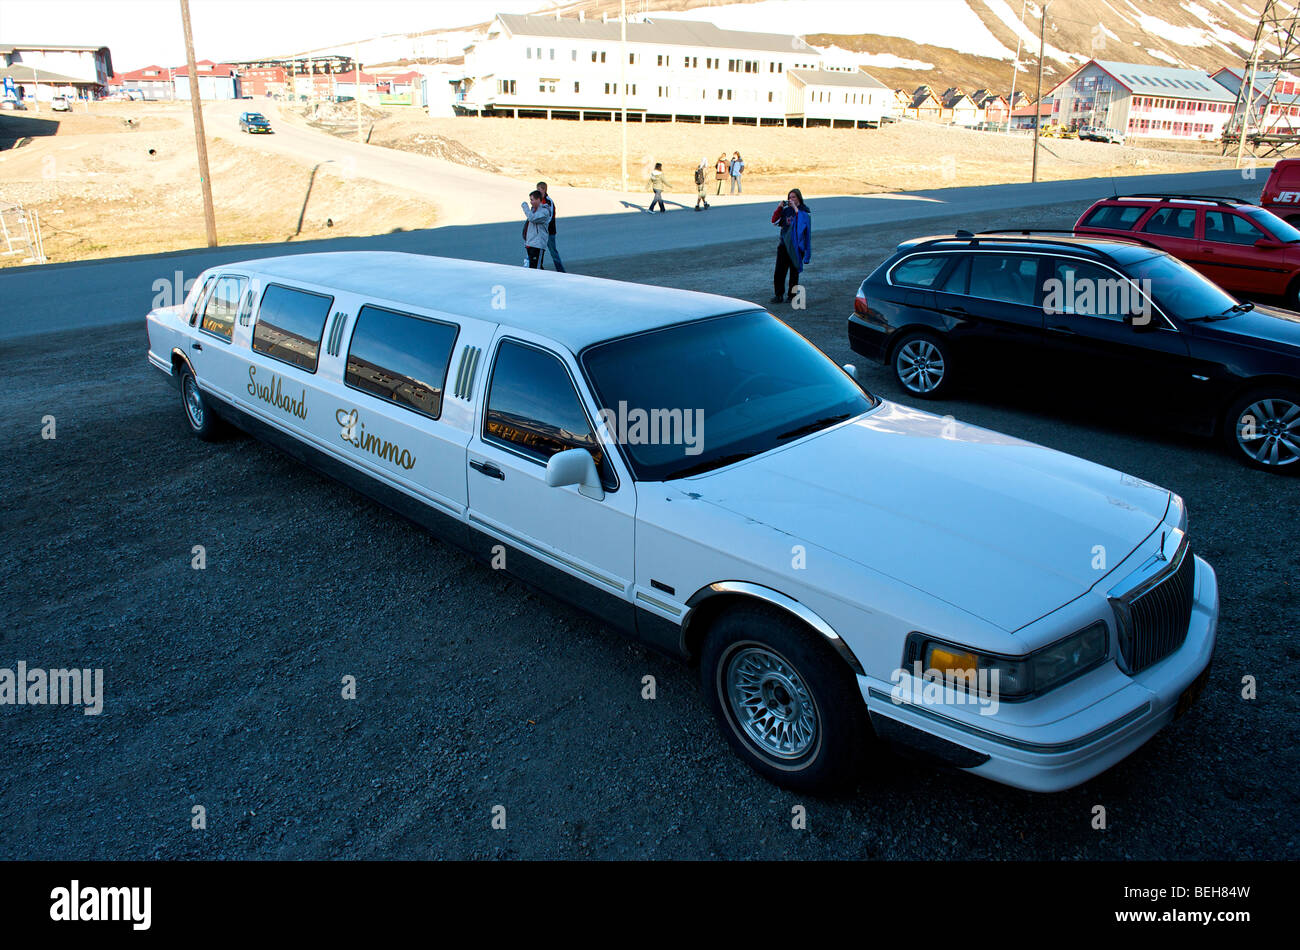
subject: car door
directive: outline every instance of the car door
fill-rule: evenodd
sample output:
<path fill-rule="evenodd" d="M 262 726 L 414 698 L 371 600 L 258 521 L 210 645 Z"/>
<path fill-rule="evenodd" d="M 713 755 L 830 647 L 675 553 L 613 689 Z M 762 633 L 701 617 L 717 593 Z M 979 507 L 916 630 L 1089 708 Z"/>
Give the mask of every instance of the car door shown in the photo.
<path fill-rule="evenodd" d="M 1022 381 L 1025 374 L 1033 371 L 1043 340 L 1043 313 L 1039 305 L 1038 257 L 1032 254 L 993 250 L 978 250 L 963 253 L 957 263 L 941 277 L 936 292 L 938 310 L 953 321 L 948 332 L 961 363 L 977 372 L 999 374 L 1012 372 Z"/>
<path fill-rule="evenodd" d="M 1198 208 L 1166 205 L 1154 210 L 1139 227 L 1137 232 L 1148 239 L 1151 243 L 1177 258 L 1204 272 L 1199 240 L 1200 226 Z"/>
<path fill-rule="evenodd" d="M 1285 263 L 1285 247 L 1244 216 L 1229 210 L 1207 210 L 1204 215 L 1203 235 L 1200 245 L 1202 262 L 1199 266 L 1203 273 L 1225 289 L 1235 293 L 1283 294 L 1289 281 L 1289 270 Z M 1255 247 L 1258 240 L 1269 240 L 1270 246 Z"/>
<path fill-rule="evenodd" d="M 1047 333 L 1047 365 L 1064 370 L 1060 375 L 1086 402 L 1097 398 L 1134 400 L 1135 408 L 1158 410 L 1158 414 L 1182 416 L 1191 401 L 1192 363 L 1185 338 L 1159 311 L 1142 289 L 1118 271 L 1098 263 L 1062 256 L 1048 256 L 1044 263 L 1045 296 L 1042 305 Z"/>
<path fill-rule="evenodd" d="M 635 508 L 634 484 L 618 458 L 599 441 L 592 421 L 596 413 L 570 355 L 535 337 L 497 332 L 489 377 L 480 404 L 475 433 L 468 446 L 469 526 L 482 537 L 475 540 L 476 551 L 493 563 L 578 604 L 619 627 L 632 628 L 634 612 L 632 602 Z M 592 498 L 574 486 L 550 487 L 546 481 L 546 463 L 555 453 L 575 447 L 590 451 L 601 475 L 604 498 Z"/>
<path fill-rule="evenodd" d="M 244 363 L 235 344 L 235 333 L 238 320 L 248 303 L 245 295 L 250 282 L 247 276 L 233 274 L 216 274 L 207 279 L 189 320 L 194 330 L 189 340 L 187 354 L 201 388 L 228 403 L 233 402 Z"/>

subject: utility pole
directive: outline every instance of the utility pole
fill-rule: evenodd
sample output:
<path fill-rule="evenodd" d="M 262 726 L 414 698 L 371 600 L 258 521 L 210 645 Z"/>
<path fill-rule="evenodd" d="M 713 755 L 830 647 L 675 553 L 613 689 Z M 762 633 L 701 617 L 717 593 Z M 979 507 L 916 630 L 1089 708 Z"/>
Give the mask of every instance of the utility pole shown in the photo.
<path fill-rule="evenodd" d="M 626 0 L 620 0 L 621 48 L 621 68 L 622 92 L 621 115 L 622 147 L 622 169 L 621 174 L 622 190 L 625 194 L 628 190 L 627 141 L 627 74 L 626 69 L 628 60 L 627 41 Z"/>
<path fill-rule="evenodd" d="M 363 143 L 361 104 L 361 75 L 360 48 L 358 42 L 354 48 L 354 77 L 355 81 L 354 88 L 354 97 L 357 127 L 357 139 L 358 143 Z"/>
<path fill-rule="evenodd" d="M 1018 33 L 1016 54 L 1014 62 L 1010 96 L 1008 103 L 1008 114 L 1006 130 L 1006 134 L 1010 135 L 1012 122 L 1011 114 L 1014 109 L 1015 92 L 1020 56 L 1023 45 L 1023 39 Z M 1024 16 L 1028 0 L 1022 0 L 1022 13 L 1020 19 L 1023 27 Z"/>
<path fill-rule="evenodd" d="M 216 223 L 211 188 L 205 133 L 202 116 L 199 84 L 196 65 L 188 0 L 180 0 L 181 11 L 186 51 L 193 120 L 204 210 L 207 246 L 217 247 Z"/>
<path fill-rule="evenodd" d="M 1031 182 L 1038 182 L 1038 164 L 1039 142 L 1041 135 L 1040 123 L 1041 119 L 1041 108 L 1043 64 L 1045 49 L 1045 34 L 1048 10 L 1050 6 L 1050 2 L 1043 6 L 1041 13 L 1040 32 L 1040 46 L 1038 58 L 1037 79 L 1037 85 L 1034 106 L 1034 113 L 1033 132 L 1034 144 Z"/>

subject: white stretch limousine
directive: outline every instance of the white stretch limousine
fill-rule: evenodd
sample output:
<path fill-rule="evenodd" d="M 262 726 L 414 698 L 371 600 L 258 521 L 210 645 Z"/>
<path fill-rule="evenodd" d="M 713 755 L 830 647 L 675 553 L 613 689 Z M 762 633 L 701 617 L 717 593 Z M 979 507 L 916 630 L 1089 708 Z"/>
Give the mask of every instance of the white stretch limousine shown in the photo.
<path fill-rule="evenodd" d="M 736 753 L 771 780 L 806 790 L 853 779 L 873 736 L 1012 786 L 1045 791 L 1076 786 L 1132 753 L 1190 703 L 1206 679 L 1215 639 L 1219 597 L 1213 569 L 1189 550 L 1182 499 L 1152 484 L 1046 448 L 878 399 L 786 324 L 751 303 L 717 296 L 504 266 L 397 253 L 329 253 L 269 258 L 203 272 L 184 304 L 148 314 L 149 360 L 178 383 L 187 424 L 203 439 L 228 420 L 371 495 L 465 549 L 576 605 L 659 650 L 697 662 L 707 702 Z"/>

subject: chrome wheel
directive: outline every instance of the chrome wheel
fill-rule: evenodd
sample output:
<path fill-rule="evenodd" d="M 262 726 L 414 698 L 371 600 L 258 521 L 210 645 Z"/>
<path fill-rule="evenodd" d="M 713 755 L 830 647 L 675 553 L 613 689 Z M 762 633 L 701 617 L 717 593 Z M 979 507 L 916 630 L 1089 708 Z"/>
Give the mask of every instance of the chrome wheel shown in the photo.
<path fill-rule="evenodd" d="M 915 338 L 904 343 L 896 355 L 895 362 L 896 372 L 901 383 L 909 390 L 916 393 L 930 393 L 936 390 L 943 382 L 945 371 L 945 363 L 941 349 L 930 340 L 923 338 Z"/>
<path fill-rule="evenodd" d="M 781 760 L 793 760 L 806 756 L 819 745 L 821 733 L 819 712 L 810 690 L 796 669 L 778 654 L 766 648 L 751 643 L 737 646 L 721 665 L 720 676 L 723 696 L 728 712 L 741 733 L 763 754 Z"/>
<path fill-rule="evenodd" d="M 193 375 L 186 375 L 183 382 L 184 392 L 184 403 L 187 415 L 192 426 L 196 431 L 200 431 L 204 428 L 205 412 L 201 395 Z"/>
<path fill-rule="evenodd" d="M 1258 464 L 1272 467 L 1289 465 L 1300 459 L 1300 405 L 1288 398 L 1263 398 L 1253 402 L 1240 413 L 1235 423 L 1237 444 L 1248 457 Z"/>

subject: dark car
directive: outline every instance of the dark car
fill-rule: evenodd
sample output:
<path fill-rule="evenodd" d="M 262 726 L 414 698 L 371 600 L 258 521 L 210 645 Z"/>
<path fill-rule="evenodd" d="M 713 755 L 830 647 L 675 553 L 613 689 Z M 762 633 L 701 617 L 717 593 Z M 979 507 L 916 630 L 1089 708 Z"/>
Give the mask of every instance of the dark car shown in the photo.
<path fill-rule="evenodd" d="M 1128 236 L 1157 247 L 1195 267 L 1228 291 L 1238 294 L 1261 295 L 1282 298 L 1290 308 L 1300 310 L 1300 230 L 1265 209 L 1239 199 L 1206 196 L 1132 195 L 1099 200 L 1082 214 L 1075 226 L 1075 232 L 1114 236 Z"/>
<path fill-rule="evenodd" d="M 853 351 L 892 366 L 899 384 L 911 395 L 930 399 L 948 394 L 954 382 L 983 373 L 1018 382 L 1056 383 L 1089 399 L 1121 395 L 1128 405 L 1166 417 L 1181 428 L 1220 434 L 1241 461 L 1267 470 L 1300 470 L 1300 314 L 1239 302 L 1194 269 L 1158 249 L 1135 243 L 1082 236 L 960 232 L 955 236 L 925 238 L 905 243 L 861 283 L 847 329 Z"/>
<path fill-rule="evenodd" d="M 241 114 L 239 120 L 239 124 L 241 131 L 252 133 L 272 133 L 273 131 L 269 121 L 262 114 L 254 112 L 246 112 Z"/>

